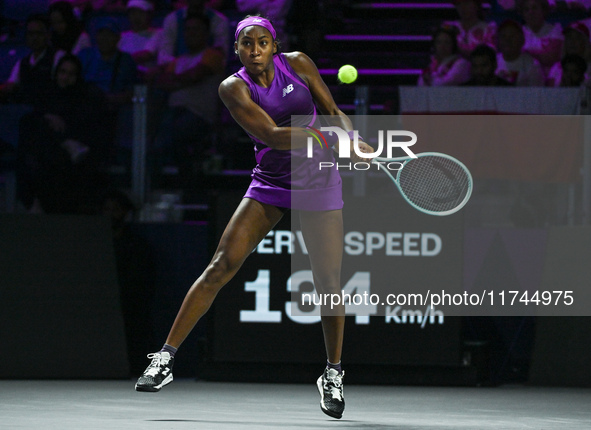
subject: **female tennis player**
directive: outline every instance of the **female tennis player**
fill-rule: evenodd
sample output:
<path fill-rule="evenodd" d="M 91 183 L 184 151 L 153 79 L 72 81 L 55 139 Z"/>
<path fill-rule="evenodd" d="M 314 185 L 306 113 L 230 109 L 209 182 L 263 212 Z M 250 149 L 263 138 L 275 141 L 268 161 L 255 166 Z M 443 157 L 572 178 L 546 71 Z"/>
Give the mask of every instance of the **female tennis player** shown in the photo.
<path fill-rule="evenodd" d="M 353 135 L 351 120 L 338 108 L 312 60 L 301 52 L 279 53 L 275 30 L 270 21 L 259 16 L 250 16 L 238 23 L 235 34 L 235 51 L 244 67 L 221 83 L 219 95 L 233 117 L 253 140 L 257 164 L 253 171 L 251 184 L 227 226 L 211 261 L 203 273 L 189 289 L 162 350 L 147 357 L 153 360 L 136 384 L 136 390 L 154 392 L 172 381 L 172 367 L 176 350 L 211 305 L 218 292 L 235 274 L 252 251 L 289 209 L 299 210 L 302 231 L 308 252 L 316 290 L 322 294 L 341 293 L 340 276 L 343 245 L 342 184 L 337 170 L 318 169 L 318 161 L 335 161 L 331 150 L 314 145 L 314 169 L 304 162 L 308 134 L 306 127 L 317 127 L 317 112 L 325 115 L 333 126 L 338 126 Z M 344 308 L 321 316 L 328 365 L 317 383 L 321 398 L 321 410 L 334 418 L 341 418 L 344 408 L 341 356 L 344 330 Z M 359 146 L 362 152 L 372 152 L 372 148 L 360 141 Z M 292 124 L 292 115 L 307 118 Z M 353 155 L 353 161 L 362 161 L 358 156 Z"/>

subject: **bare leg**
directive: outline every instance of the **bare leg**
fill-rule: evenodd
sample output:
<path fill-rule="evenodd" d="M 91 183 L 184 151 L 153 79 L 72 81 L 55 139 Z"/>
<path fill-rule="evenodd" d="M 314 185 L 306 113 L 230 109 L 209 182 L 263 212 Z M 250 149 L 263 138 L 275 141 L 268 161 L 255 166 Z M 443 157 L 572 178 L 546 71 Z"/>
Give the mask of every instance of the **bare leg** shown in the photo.
<path fill-rule="evenodd" d="M 321 212 L 300 212 L 300 218 L 302 231 L 308 252 L 316 288 L 319 294 L 340 294 L 341 290 L 340 280 L 343 246 L 343 223 L 341 210 Z M 332 309 L 323 309 L 321 317 L 327 357 L 331 363 L 338 363 L 341 359 L 345 321 L 344 306 Z"/>
<path fill-rule="evenodd" d="M 283 216 L 282 212 L 276 207 L 264 204 L 251 199 L 243 199 L 226 228 L 221 238 L 217 249 L 211 261 L 202 274 L 193 284 L 186 295 L 165 343 L 178 348 L 188 335 L 201 317 L 207 312 L 220 289 L 233 277 L 250 253 Z"/>

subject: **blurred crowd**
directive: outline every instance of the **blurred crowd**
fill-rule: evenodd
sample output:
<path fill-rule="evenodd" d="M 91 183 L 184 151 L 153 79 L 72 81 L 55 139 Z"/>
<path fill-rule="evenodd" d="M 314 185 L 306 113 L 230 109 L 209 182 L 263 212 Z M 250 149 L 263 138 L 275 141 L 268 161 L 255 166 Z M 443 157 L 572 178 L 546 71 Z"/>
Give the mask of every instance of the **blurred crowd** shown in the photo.
<path fill-rule="evenodd" d="M 589 84 L 590 78 L 591 47 L 590 38 L 591 18 L 586 18 L 591 4 L 590 0 L 498 0 L 485 3 L 490 7 L 485 9 L 482 0 L 453 0 L 458 19 L 444 22 L 433 32 L 431 61 L 419 77 L 418 86 L 466 85 L 481 86 L 526 86 L 577 87 Z M 557 19 L 569 14 L 583 19 Z"/>
<path fill-rule="evenodd" d="M 153 172 L 160 172 L 165 165 L 175 165 L 183 188 L 202 173 L 205 159 L 211 156 L 213 135 L 220 115 L 217 90 L 220 81 L 240 67 L 234 53 L 232 27 L 247 14 L 258 14 L 272 18 L 284 49 L 291 44 L 298 46 L 297 35 L 303 24 L 290 28 L 288 39 L 286 28 L 289 15 L 292 11 L 292 0 L 49 0 L 44 11 L 30 14 L 22 23 L 3 19 L 0 43 L 15 49 L 2 51 L 4 64 L 14 60 L 0 85 L 0 102 L 5 107 L 16 106 L 29 108 L 20 120 L 15 157 L 18 201 L 26 211 L 56 213 L 97 213 L 110 185 L 106 166 L 115 163 L 129 164 L 133 133 L 133 99 L 135 84 L 145 84 L 149 90 L 148 125 L 149 148 L 148 163 Z M 158 182 L 157 174 L 150 179 Z"/>

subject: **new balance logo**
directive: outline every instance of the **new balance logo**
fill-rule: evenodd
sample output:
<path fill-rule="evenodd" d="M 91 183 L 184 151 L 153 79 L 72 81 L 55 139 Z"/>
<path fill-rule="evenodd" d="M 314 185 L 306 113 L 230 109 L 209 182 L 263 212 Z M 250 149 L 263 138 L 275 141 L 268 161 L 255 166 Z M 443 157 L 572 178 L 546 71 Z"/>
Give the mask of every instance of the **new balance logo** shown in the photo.
<path fill-rule="evenodd" d="M 283 97 L 290 93 L 294 90 L 294 88 L 293 84 L 289 84 L 286 88 L 283 89 Z"/>

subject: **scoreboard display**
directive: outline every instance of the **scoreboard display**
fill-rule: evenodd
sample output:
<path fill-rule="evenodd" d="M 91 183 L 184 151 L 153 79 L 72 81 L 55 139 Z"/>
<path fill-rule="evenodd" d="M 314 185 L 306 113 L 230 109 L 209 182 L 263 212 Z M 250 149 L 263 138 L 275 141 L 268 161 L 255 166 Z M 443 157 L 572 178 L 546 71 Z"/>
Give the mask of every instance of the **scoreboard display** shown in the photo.
<path fill-rule="evenodd" d="M 417 291 L 413 286 L 451 290 L 462 286 L 462 269 L 463 219 L 461 215 L 435 217 L 417 213 L 398 198 L 384 203 L 382 196 L 364 197 L 344 196 L 345 204 L 343 211 L 345 240 L 341 278 L 343 293 L 359 301 L 346 306 L 347 317 L 342 358 L 349 364 L 432 366 L 458 366 L 460 361 L 460 317 L 446 316 L 443 311 L 402 299 L 413 295 L 399 293 Z M 326 359 L 320 317 L 318 297 L 314 295 L 313 279 L 296 211 L 290 211 L 259 244 L 233 279 L 219 293 L 210 311 L 208 328 L 209 362 L 228 363 L 317 363 Z M 217 242 L 243 194 L 228 192 L 219 194 L 214 205 L 212 249 Z M 388 295 L 396 297 L 396 302 L 387 302 Z"/>

